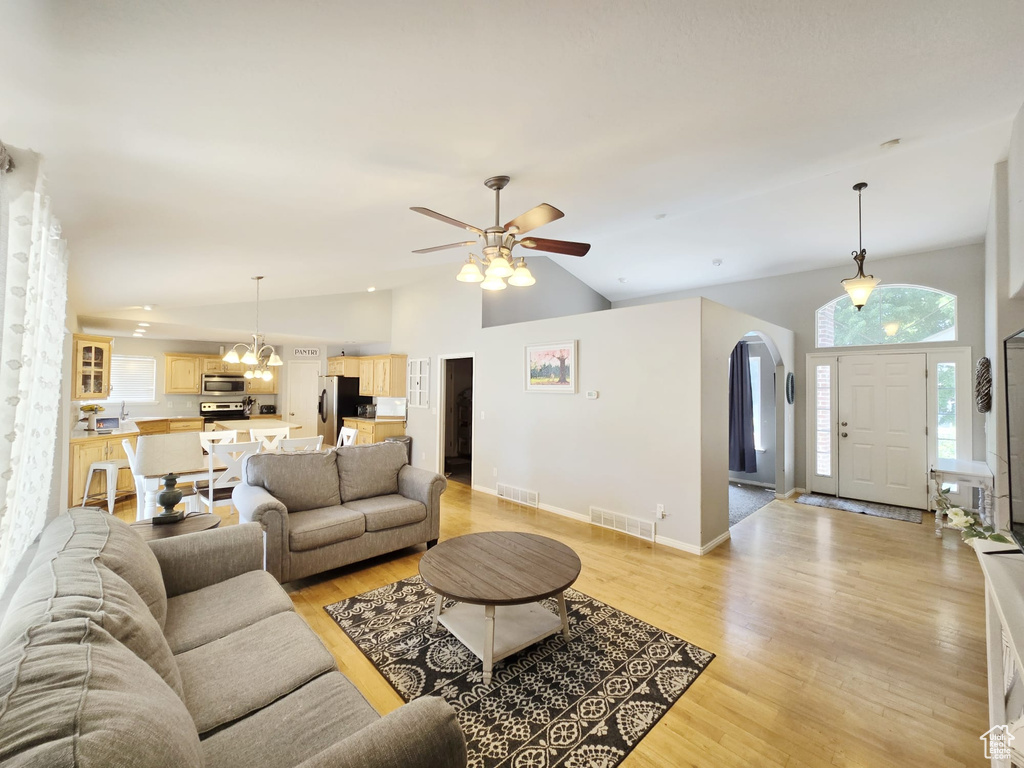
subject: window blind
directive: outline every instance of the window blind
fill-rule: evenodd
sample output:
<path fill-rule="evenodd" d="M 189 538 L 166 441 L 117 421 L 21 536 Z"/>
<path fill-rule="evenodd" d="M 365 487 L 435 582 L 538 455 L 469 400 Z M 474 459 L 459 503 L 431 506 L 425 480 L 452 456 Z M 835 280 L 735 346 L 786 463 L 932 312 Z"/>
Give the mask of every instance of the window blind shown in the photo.
<path fill-rule="evenodd" d="M 139 402 L 151 402 L 156 400 L 156 359 L 152 357 L 120 355 L 111 355 L 111 372 L 110 376 L 111 386 L 109 400 Z"/>

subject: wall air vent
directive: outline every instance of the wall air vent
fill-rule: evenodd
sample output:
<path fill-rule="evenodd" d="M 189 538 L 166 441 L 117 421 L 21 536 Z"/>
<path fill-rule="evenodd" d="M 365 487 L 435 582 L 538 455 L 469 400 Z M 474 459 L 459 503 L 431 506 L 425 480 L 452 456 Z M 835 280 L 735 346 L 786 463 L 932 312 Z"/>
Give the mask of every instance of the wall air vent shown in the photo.
<path fill-rule="evenodd" d="M 538 492 L 514 487 L 510 485 L 502 483 L 497 483 L 497 493 L 498 497 L 524 505 L 534 507 L 539 507 L 539 497 Z"/>
<path fill-rule="evenodd" d="M 656 526 L 654 521 L 629 516 L 597 507 L 590 506 L 590 519 L 593 524 L 612 529 L 653 542 L 655 541 Z"/>

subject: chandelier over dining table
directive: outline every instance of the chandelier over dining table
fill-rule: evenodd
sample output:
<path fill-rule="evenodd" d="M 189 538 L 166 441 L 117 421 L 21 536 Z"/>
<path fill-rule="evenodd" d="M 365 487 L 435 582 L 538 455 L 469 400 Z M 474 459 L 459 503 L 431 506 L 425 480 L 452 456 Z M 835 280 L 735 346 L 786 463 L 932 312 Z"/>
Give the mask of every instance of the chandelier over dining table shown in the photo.
<path fill-rule="evenodd" d="M 252 343 L 236 343 L 227 354 L 222 358 L 225 363 L 236 364 L 240 363 L 249 366 L 244 372 L 244 377 L 249 380 L 254 378 L 269 381 L 274 377 L 269 368 L 283 365 L 283 362 L 272 345 L 265 343 L 264 337 L 259 331 L 259 298 L 260 282 L 264 276 L 255 276 L 251 278 L 256 282 L 256 318 L 255 331 L 252 335 Z M 244 350 L 239 355 L 239 349 Z"/>

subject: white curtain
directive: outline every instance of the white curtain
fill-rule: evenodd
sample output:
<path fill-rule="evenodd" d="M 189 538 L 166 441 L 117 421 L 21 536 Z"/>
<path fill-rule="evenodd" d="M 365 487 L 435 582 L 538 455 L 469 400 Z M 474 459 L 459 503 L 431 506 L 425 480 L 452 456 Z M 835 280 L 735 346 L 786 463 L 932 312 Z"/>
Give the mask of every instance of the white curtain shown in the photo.
<path fill-rule="evenodd" d="M 60 223 L 51 213 L 38 154 L 10 149 L 15 165 L 5 173 L 0 170 L 0 254 L 4 266 L 0 275 L 0 309 L 2 313 L 0 345 L 0 591 L 5 588 L 19 560 L 44 525 L 51 500 L 61 388 L 63 346 L 67 292 L 67 266 L 66 243 L 61 238 Z"/>

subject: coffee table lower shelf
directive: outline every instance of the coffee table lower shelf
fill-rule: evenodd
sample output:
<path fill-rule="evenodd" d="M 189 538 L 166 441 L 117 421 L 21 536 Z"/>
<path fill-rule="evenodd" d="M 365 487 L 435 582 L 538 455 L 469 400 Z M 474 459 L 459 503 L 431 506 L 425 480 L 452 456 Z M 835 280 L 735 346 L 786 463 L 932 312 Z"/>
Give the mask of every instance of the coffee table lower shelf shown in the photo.
<path fill-rule="evenodd" d="M 444 598 L 439 595 L 435 607 L 435 620 L 443 625 L 461 642 L 483 662 L 483 683 L 490 684 L 493 664 L 547 637 L 561 631 L 568 642 L 568 627 L 565 619 L 564 598 L 560 593 L 557 597 L 562 616 L 556 616 L 538 603 L 498 606 L 458 603 L 439 614 Z"/>

